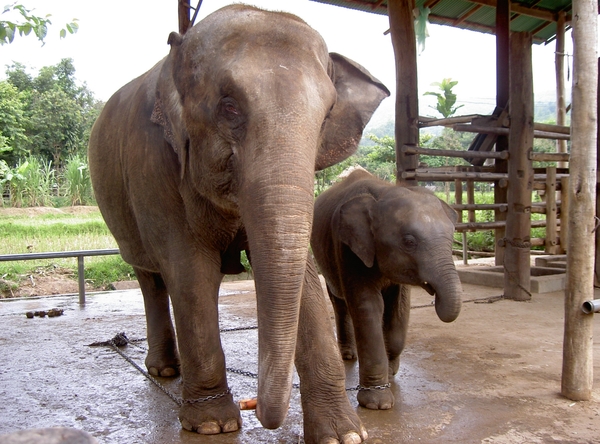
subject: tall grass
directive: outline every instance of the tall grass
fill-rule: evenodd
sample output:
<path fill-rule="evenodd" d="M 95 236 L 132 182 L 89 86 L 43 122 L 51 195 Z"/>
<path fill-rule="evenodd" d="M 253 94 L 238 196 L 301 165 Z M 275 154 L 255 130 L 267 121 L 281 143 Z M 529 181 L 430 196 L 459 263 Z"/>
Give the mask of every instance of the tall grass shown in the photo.
<path fill-rule="evenodd" d="M 19 160 L 14 167 L 8 166 L 4 161 L 0 161 L 0 185 L 2 186 L 3 206 L 20 207 L 77 205 L 94 205 L 94 199 L 86 157 L 82 155 L 75 155 L 68 158 L 64 166 L 57 170 L 51 162 L 32 156 Z"/>
<path fill-rule="evenodd" d="M 70 200 L 70 205 L 87 205 L 93 202 L 93 196 L 89 170 L 87 163 L 87 159 L 80 155 L 73 155 L 67 161 L 63 173 L 63 179 L 65 191 L 64 195 Z"/>

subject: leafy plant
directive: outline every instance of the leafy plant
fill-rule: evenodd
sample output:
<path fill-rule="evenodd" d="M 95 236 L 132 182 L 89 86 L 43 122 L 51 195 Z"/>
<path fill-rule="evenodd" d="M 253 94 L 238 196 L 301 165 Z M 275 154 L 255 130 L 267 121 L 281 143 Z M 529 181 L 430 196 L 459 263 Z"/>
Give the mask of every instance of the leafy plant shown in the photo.
<path fill-rule="evenodd" d="M 450 117 L 456 113 L 456 111 L 464 105 L 454 106 L 458 97 L 452 92 L 452 88 L 457 85 L 458 81 L 454 81 L 450 78 L 446 78 L 439 82 L 435 82 L 430 85 L 437 86 L 442 92 L 433 92 L 429 91 L 424 93 L 424 95 L 431 95 L 437 97 L 437 104 L 435 108 L 444 118 Z"/>
<path fill-rule="evenodd" d="M 4 7 L 2 14 L 14 12 L 19 19 L 9 20 L 0 20 L 0 45 L 9 44 L 13 42 L 16 35 L 27 36 L 32 32 L 43 45 L 48 31 L 48 26 L 52 24 L 49 13 L 44 17 L 37 16 L 32 14 L 32 10 L 27 9 L 24 5 L 15 2 Z M 66 24 L 64 28 L 60 30 L 60 38 L 66 37 L 67 33 L 72 34 L 76 33 L 79 27 L 77 19 L 73 19 L 72 22 Z"/>
<path fill-rule="evenodd" d="M 64 185 L 66 190 L 65 195 L 69 197 L 70 205 L 84 205 L 91 204 L 93 200 L 91 181 L 86 158 L 79 153 L 68 158 L 63 173 L 63 177 Z"/>

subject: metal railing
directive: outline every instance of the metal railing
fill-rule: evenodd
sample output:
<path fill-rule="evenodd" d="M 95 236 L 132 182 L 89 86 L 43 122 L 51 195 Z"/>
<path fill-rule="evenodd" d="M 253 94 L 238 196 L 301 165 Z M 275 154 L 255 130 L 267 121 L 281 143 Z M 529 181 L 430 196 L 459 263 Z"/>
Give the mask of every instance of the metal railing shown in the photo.
<path fill-rule="evenodd" d="M 85 302 L 85 282 L 84 261 L 84 257 L 89 256 L 95 256 L 121 254 L 118 249 L 100 249 L 96 250 L 84 250 L 57 252 L 33 253 L 18 254 L 0 255 L 0 262 L 28 260 L 53 259 L 60 258 L 77 257 L 78 266 L 79 303 L 84 306 Z"/>

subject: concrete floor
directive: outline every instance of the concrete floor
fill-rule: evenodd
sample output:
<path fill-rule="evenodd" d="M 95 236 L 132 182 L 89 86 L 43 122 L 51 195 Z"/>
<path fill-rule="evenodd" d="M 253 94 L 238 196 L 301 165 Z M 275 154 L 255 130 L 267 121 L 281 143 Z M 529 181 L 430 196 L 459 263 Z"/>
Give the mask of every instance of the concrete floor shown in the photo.
<path fill-rule="evenodd" d="M 535 296 L 527 303 L 502 300 L 492 303 L 466 302 L 456 323 L 444 324 L 436 318 L 429 294 L 414 288 L 408 345 L 393 385 L 397 405 L 389 411 L 372 411 L 358 407 L 353 391 L 348 394 L 369 432 L 369 443 L 600 443 L 600 391 L 596 387 L 592 402 L 573 402 L 560 396 L 563 325 L 563 291 Z M 88 295 L 86 307 L 79 307 L 77 295 L 0 302 L 0 434 L 31 428 L 62 426 L 82 429 L 90 433 L 101 443 L 224 443 L 302 443 L 302 419 L 298 390 L 294 389 L 289 414 L 283 428 L 273 431 L 263 429 L 252 411 L 242 411 L 243 428 L 240 432 L 208 437 L 182 431 L 178 422 L 176 404 L 111 349 L 86 346 L 92 342 L 107 340 L 123 330 L 130 339 L 146 337 L 142 298 L 138 289 Z M 224 284 L 220 304 L 221 328 L 255 326 L 255 297 L 251 280 Z M 221 333 L 228 366 L 256 373 L 256 330 Z M 255 397 L 257 380 L 230 372 L 229 381 L 236 400 Z M 501 289 L 464 284 L 464 301 L 501 295 Z M 54 308 L 64 309 L 64 316 L 27 319 L 24 312 Z M 357 385 L 357 363 L 347 363 L 347 388 Z M 124 351 L 142 366 L 146 351 L 129 346 Z M 599 341 L 595 341 L 595 374 L 600 364 Z M 179 391 L 178 379 L 166 383 L 173 392 Z M 599 388 L 600 376 L 595 376 L 595 386 Z"/>

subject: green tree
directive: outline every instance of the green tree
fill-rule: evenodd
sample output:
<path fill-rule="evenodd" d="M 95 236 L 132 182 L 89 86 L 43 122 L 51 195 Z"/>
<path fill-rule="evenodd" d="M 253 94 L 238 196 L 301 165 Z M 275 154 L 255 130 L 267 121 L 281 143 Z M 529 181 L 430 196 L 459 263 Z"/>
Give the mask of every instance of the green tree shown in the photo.
<path fill-rule="evenodd" d="M 66 158 L 72 155 L 85 153 L 90 130 L 102 106 L 95 98 L 85 84 L 79 85 L 75 78 L 75 69 L 72 59 L 63 59 L 56 65 L 41 68 L 37 76 L 33 77 L 28 74 L 24 65 L 16 63 L 7 68 L 7 82 L 19 91 L 21 98 L 25 105 L 22 109 L 23 117 L 21 127 L 26 137 L 26 143 L 13 148 L 12 152 L 16 153 L 26 149 L 31 155 L 40 156 L 47 161 L 52 161 L 56 168 L 61 169 Z M 0 151 L 0 158 L 13 165 L 16 158 L 5 156 Z"/>
<path fill-rule="evenodd" d="M 31 113 L 30 136 L 32 153 L 53 161 L 54 165 L 61 167 L 65 158 L 78 152 L 83 143 L 84 130 L 82 113 L 75 100 L 60 89 L 55 88 L 40 94 L 35 94 Z"/>
<path fill-rule="evenodd" d="M 0 45 L 8 44 L 13 42 L 16 35 L 27 36 L 33 33 L 43 45 L 48 31 L 48 26 L 52 24 L 50 20 L 51 14 L 42 17 L 32 14 L 32 10 L 28 9 L 23 5 L 16 2 L 4 7 L 2 15 L 7 14 L 16 17 L 11 20 L 0 20 Z M 71 22 L 66 24 L 60 31 L 60 37 L 63 38 L 68 34 L 73 34 L 77 32 L 79 26 L 75 18 Z"/>
<path fill-rule="evenodd" d="M 13 162 L 20 156 L 25 155 L 28 142 L 26 134 L 27 121 L 26 112 L 26 103 L 23 96 L 16 87 L 5 80 L 0 83 L 0 158 Z"/>
<path fill-rule="evenodd" d="M 456 102 L 457 96 L 452 92 L 452 88 L 457 85 L 458 81 L 454 81 L 450 78 L 446 78 L 439 82 L 435 82 L 430 85 L 434 86 L 438 86 L 442 93 L 429 91 L 424 93 L 424 95 L 432 95 L 437 97 L 437 104 L 435 109 L 445 118 L 449 117 L 456 113 L 456 111 L 464 105 L 454 106 Z"/>

